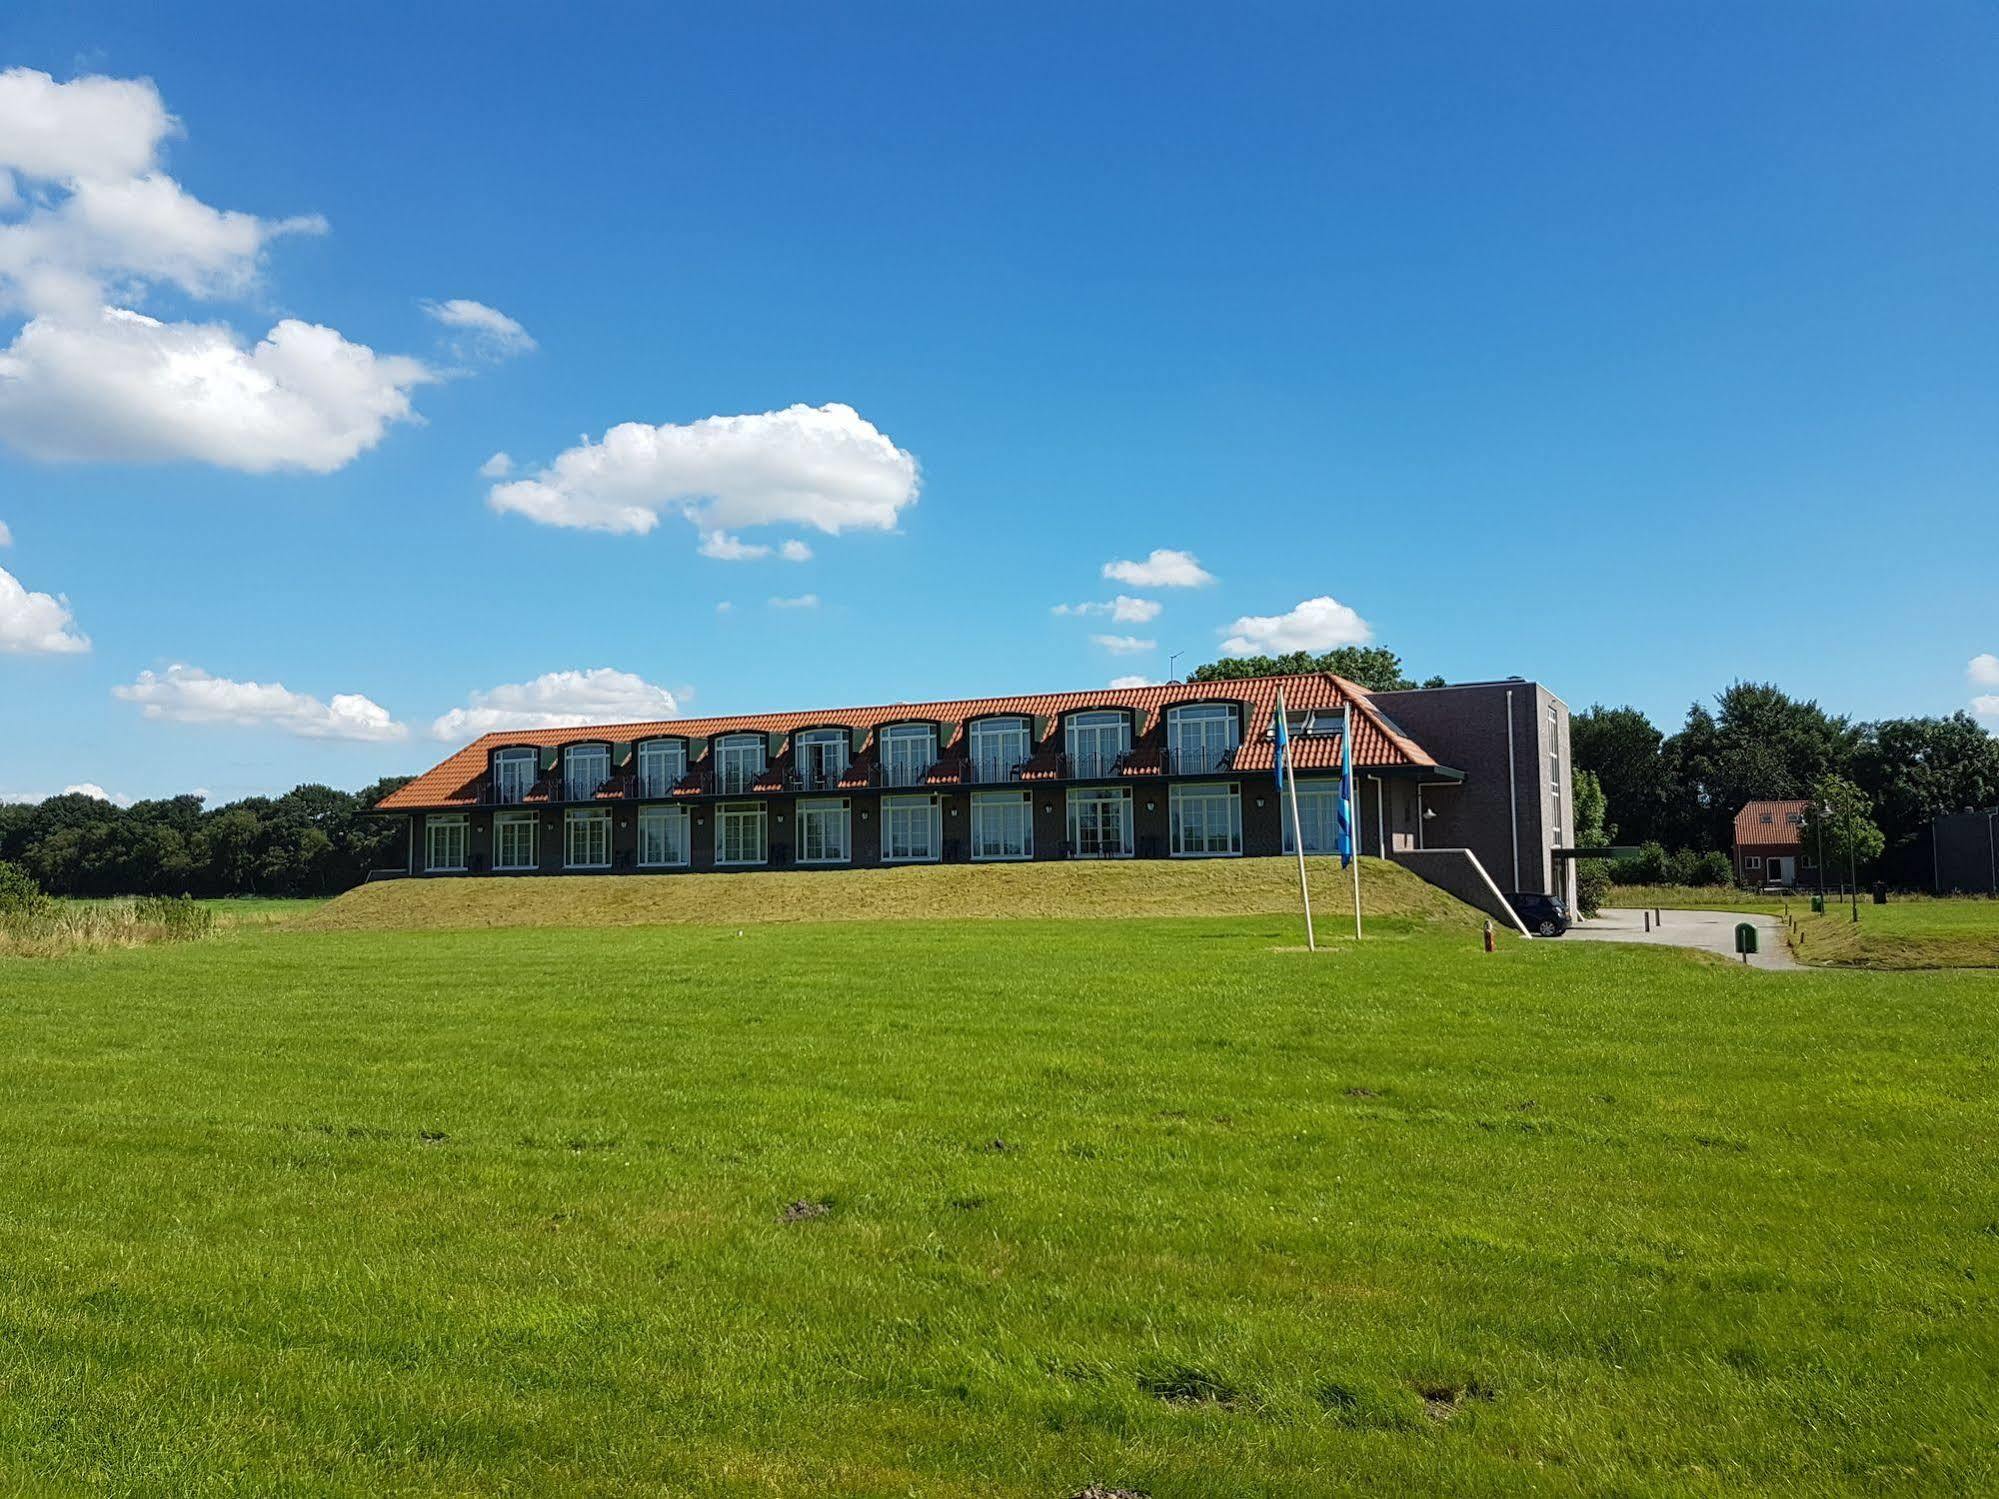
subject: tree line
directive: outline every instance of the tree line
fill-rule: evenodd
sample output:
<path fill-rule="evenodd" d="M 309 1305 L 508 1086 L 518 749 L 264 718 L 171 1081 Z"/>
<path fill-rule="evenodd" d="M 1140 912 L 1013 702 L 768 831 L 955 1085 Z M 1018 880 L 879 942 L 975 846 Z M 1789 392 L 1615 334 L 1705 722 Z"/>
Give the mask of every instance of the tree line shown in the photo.
<path fill-rule="evenodd" d="M 31 805 L 0 806 L 0 862 L 19 866 L 44 890 L 59 895 L 326 895 L 359 885 L 371 869 L 404 865 L 408 831 L 403 819 L 364 816 L 368 808 L 412 778 L 390 777 L 351 793 L 316 784 L 301 785 L 277 797 L 252 797 L 207 809 L 195 795 L 143 801 L 124 808 L 83 794 L 65 794 Z"/>
<path fill-rule="evenodd" d="M 1860 874 L 1907 886 L 1929 883 L 1929 824 L 1940 814 L 1999 804 L 1999 741 L 1962 710 L 1947 716 L 1860 721 L 1828 713 L 1815 701 L 1794 698 L 1773 684 L 1738 681 L 1717 695 L 1712 706 L 1694 702 L 1678 732 L 1666 734 L 1636 707 L 1596 705 L 1571 719 L 1572 759 L 1577 770 L 1594 772 L 1604 794 L 1608 830 L 1614 842 L 1702 854 L 1732 850 L 1735 813 L 1752 800 L 1798 798 L 1818 803 L 1806 822 L 1808 851 L 1822 821 L 1840 848 L 1856 845 Z"/>

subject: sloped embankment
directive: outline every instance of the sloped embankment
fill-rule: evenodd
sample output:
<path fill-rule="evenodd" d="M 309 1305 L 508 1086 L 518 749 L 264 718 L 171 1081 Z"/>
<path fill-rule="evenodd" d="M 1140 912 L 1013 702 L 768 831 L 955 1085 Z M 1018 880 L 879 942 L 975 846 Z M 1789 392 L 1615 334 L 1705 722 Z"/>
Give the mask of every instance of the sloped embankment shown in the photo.
<path fill-rule="evenodd" d="M 1092 918 L 1251 915 L 1290 912 L 1297 908 L 1296 863 L 1283 857 L 1250 859 L 926 866 L 894 869 L 708 874 L 406 879 L 364 885 L 291 925 L 306 930 L 407 930 L 843 921 Z M 1363 912 L 1417 920 L 1482 921 L 1478 914 L 1395 864 L 1363 859 Z M 1330 933 L 1350 918 L 1350 876 L 1332 860 L 1308 860 L 1315 907 Z"/>

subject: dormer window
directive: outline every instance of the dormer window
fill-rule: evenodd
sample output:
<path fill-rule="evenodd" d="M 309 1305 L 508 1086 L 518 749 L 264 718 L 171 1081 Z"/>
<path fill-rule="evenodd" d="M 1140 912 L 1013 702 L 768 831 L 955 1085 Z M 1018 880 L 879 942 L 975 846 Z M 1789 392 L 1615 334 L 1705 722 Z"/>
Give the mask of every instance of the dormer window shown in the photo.
<path fill-rule="evenodd" d="M 493 779 L 495 800 L 502 804 L 518 804 L 525 801 L 537 778 L 537 751 L 529 747 L 510 747 L 495 752 L 493 759 Z"/>
<path fill-rule="evenodd" d="M 767 739 L 762 733 L 740 733 L 725 736 L 717 742 L 716 752 L 719 789 L 726 794 L 736 794 L 749 790 L 762 775 L 766 767 Z"/>
<path fill-rule="evenodd" d="M 931 724 L 905 724 L 886 727 L 880 734 L 885 784 L 892 786 L 916 786 L 924 783 L 936 762 L 936 730 Z"/>
<path fill-rule="evenodd" d="M 849 731 L 841 728 L 823 728 L 801 731 L 794 736 L 794 768 L 803 788 L 809 790 L 829 789 L 838 786 L 848 767 Z"/>
<path fill-rule="evenodd" d="M 644 741 L 638 750 L 639 796 L 651 798 L 668 796 L 686 775 L 686 746 L 683 740 L 672 738 Z"/>
<path fill-rule="evenodd" d="M 1759 823 L 1763 825 L 1769 825 L 1773 823 L 1774 819 L 1772 814 L 1768 812 L 1764 812 L 1759 815 Z"/>
<path fill-rule="evenodd" d="M 610 749 L 605 743 L 571 745 L 564 751 L 564 778 L 566 799 L 574 801 L 591 800 L 610 777 Z"/>
<path fill-rule="evenodd" d="M 1016 769 L 1030 758 L 1028 720 L 1023 717 L 997 717 L 977 720 L 970 727 L 969 736 L 971 759 L 975 781 L 988 783 L 1012 780 Z"/>
<path fill-rule="evenodd" d="M 1193 704 L 1168 710 L 1168 738 L 1173 772 L 1203 775 L 1227 767 L 1240 741 L 1238 709 L 1231 704 Z"/>
<path fill-rule="evenodd" d="M 1119 761 L 1130 749 L 1131 721 L 1127 713 L 1120 711 L 1089 711 L 1069 715 L 1065 723 L 1065 738 L 1072 776 L 1079 779 L 1099 779 L 1115 775 Z"/>

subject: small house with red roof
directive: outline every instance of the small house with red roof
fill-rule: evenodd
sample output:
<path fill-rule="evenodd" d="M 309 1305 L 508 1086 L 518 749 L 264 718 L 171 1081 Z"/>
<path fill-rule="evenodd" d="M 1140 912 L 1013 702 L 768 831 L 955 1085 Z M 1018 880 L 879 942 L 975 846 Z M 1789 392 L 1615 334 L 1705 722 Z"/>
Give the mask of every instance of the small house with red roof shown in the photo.
<path fill-rule="evenodd" d="M 1791 887 L 1797 884 L 1805 864 L 1802 836 L 1808 801 L 1803 799 L 1771 799 L 1751 801 L 1736 813 L 1734 828 L 1734 861 L 1737 884 L 1749 887 L 1776 886 Z"/>

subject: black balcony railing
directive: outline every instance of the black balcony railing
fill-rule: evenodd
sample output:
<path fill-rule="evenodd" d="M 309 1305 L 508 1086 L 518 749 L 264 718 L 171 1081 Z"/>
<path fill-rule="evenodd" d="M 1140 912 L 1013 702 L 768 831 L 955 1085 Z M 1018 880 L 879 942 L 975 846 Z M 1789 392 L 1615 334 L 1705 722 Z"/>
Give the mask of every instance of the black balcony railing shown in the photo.
<path fill-rule="evenodd" d="M 1237 749 L 1232 746 L 1218 752 L 1210 748 L 1177 749 L 1169 747 L 1158 751 L 1159 773 L 1176 776 L 1194 776 L 1232 772 Z"/>

